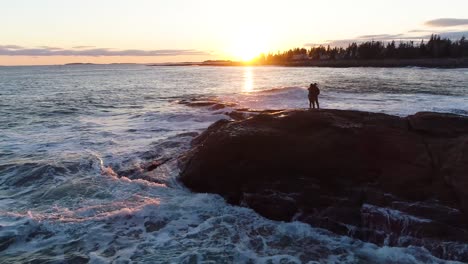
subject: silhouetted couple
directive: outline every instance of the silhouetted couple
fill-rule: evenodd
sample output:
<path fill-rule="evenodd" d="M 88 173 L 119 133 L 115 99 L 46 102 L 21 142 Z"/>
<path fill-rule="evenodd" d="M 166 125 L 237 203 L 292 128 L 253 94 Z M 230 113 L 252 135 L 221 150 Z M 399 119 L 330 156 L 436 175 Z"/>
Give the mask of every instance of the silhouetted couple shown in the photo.
<path fill-rule="evenodd" d="M 319 109 L 318 95 L 320 94 L 320 90 L 318 87 L 317 83 L 313 83 L 312 85 L 311 83 L 308 89 L 309 93 L 308 92 L 309 104 L 309 108 L 312 108 L 312 105 L 315 110 L 315 104 L 317 105 L 317 109 Z"/>

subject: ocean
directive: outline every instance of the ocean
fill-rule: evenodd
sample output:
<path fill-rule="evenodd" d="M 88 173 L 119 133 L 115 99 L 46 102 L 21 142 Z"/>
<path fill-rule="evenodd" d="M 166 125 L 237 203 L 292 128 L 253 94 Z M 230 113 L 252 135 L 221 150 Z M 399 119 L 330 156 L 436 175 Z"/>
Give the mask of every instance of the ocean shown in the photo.
<path fill-rule="evenodd" d="M 298 222 L 285 223 L 265 219 L 250 209 L 229 205 L 218 195 L 193 193 L 178 182 L 178 156 L 189 149 L 191 140 L 215 121 L 228 118 L 237 108 L 254 110 L 308 108 L 307 86 L 316 81 L 321 89 L 320 104 L 322 108 L 350 109 L 385 113 L 404 116 L 423 111 L 432 111 L 468 115 L 468 69 L 382 68 L 202 67 L 153 67 L 142 65 L 69 65 L 55 66 L 0 67 L 0 263 L 446 263 L 423 248 L 379 246 L 336 234 Z M 154 160 L 163 160 L 164 164 L 151 171 L 143 170 Z"/>

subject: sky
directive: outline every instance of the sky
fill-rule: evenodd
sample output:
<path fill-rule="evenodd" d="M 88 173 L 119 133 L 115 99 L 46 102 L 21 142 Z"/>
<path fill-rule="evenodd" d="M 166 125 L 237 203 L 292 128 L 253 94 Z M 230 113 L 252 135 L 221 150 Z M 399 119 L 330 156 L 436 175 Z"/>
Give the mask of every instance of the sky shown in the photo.
<path fill-rule="evenodd" d="M 380 1 L 374 0 L 336 0 L 332 1 L 298 0 L 238 0 L 234 1 L 220 0 L 32 0 L 0 0 L 0 65 L 43 65 L 79 62 L 98 63 L 149 63 L 199 61 L 220 59 L 237 60 L 247 60 L 262 52 L 274 52 L 296 47 L 307 47 L 319 44 L 344 45 L 352 41 L 421 39 L 433 33 L 445 33 L 451 37 L 459 38 L 463 35 L 468 36 L 468 0 L 431 1 L 409 0 Z"/>

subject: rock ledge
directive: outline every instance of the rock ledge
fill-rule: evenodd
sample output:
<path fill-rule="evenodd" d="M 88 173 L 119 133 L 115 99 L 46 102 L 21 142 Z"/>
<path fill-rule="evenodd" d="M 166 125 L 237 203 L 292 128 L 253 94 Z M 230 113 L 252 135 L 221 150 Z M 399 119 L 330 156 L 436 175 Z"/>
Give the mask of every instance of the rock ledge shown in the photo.
<path fill-rule="evenodd" d="M 468 261 L 468 117 L 447 114 L 423 112 L 404 118 L 382 114 L 355 111 L 329 110 L 311 111 L 293 110 L 259 115 L 240 121 L 218 121 L 193 141 L 193 148 L 183 158 L 180 180 L 193 191 L 221 194 L 230 203 L 251 208 L 267 218 L 284 221 L 300 221 L 335 232 L 381 245 L 398 246 L 424 246 L 436 256 L 444 259 Z"/>

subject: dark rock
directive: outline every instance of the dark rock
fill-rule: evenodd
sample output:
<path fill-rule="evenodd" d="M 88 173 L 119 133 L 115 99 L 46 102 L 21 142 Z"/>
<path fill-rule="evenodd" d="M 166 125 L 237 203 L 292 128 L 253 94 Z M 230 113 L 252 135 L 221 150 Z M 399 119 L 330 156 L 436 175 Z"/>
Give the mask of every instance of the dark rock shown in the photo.
<path fill-rule="evenodd" d="M 17 240 L 15 238 L 14 236 L 2 236 L 4 237 L 0 237 L 0 251 L 2 251 L 6 249 Z"/>
<path fill-rule="evenodd" d="M 218 110 L 222 109 L 226 107 L 224 104 L 220 103 L 216 103 L 212 105 L 209 109 L 215 111 L 213 110 Z"/>
<path fill-rule="evenodd" d="M 152 171 L 154 170 L 160 166 L 164 164 L 171 159 L 167 158 L 165 159 L 163 159 L 155 160 L 148 164 L 146 168 L 147 171 Z"/>
<path fill-rule="evenodd" d="M 107 248 L 103 251 L 102 256 L 106 257 L 110 257 L 115 256 L 115 255 L 117 251 L 112 245 L 111 247 Z"/>
<path fill-rule="evenodd" d="M 242 202 L 247 206 L 255 210 L 260 214 L 268 217 L 274 220 L 287 221 L 291 219 L 297 213 L 297 208 L 295 200 L 289 197 L 276 193 L 250 194 L 245 193 Z"/>
<path fill-rule="evenodd" d="M 232 111 L 225 114 L 227 115 L 234 120 L 238 121 L 241 120 L 245 119 L 248 114 L 240 111 Z"/>
<path fill-rule="evenodd" d="M 166 221 L 159 220 L 157 221 L 148 221 L 144 223 L 145 229 L 147 233 L 149 233 L 153 232 L 158 231 L 164 227 L 165 227 L 167 223 Z"/>
<path fill-rule="evenodd" d="M 201 97 L 199 98 L 193 98 L 188 100 L 184 100 L 178 101 L 181 105 L 182 104 L 192 107 L 209 107 L 209 109 L 214 111 L 222 109 L 226 107 L 233 107 L 237 105 L 234 103 L 222 102 L 220 101 L 216 98 L 205 98 Z"/>
<path fill-rule="evenodd" d="M 217 104 L 217 102 L 213 101 L 194 101 L 190 102 L 186 102 L 185 104 L 189 106 L 196 107 L 201 107 L 212 106 Z"/>
<path fill-rule="evenodd" d="M 89 263 L 90 260 L 89 257 L 82 255 L 73 255 L 69 257 L 66 257 L 64 262 L 67 263 L 80 264 L 84 264 Z"/>
<path fill-rule="evenodd" d="M 420 113 L 404 118 L 382 114 L 353 111 L 328 110 L 312 111 L 295 110 L 259 114 L 241 121 L 218 121 L 193 141 L 193 148 L 185 155 L 180 180 L 193 191 L 222 194 L 229 203 L 250 207 L 267 218 L 285 221 L 298 220 L 342 234 L 352 236 L 367 241 L 394 246 L 423 246 L 437 256 L 448 259 L 468 261 L 468 256 L 460 249 L 468 243 L 468 142 L 468 118 L 449 114 L 429 113 Z"/>

